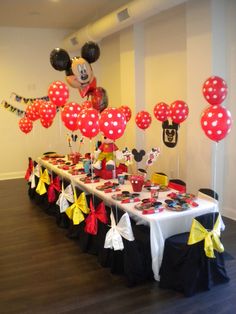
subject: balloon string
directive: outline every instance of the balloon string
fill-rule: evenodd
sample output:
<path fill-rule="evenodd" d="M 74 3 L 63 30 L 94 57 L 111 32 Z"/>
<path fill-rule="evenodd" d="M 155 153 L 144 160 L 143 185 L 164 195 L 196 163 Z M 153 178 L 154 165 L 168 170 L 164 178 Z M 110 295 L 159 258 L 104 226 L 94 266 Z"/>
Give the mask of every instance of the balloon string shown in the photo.
<path fill-rule="evenodd" d="M 213 189 L 215 193 L 216 191 L 216 179 L 217 171 L 216 173 L 217 169 L 217 163 L 216 165 L 217 161 L 217 152 L 218 144 L 216 141 L 215 145 L 214 154 L 214 162 L 213 177 Z"/>
<path fill-rule="evenodd" d="M 59 125 L 59 130 L 60 138 L 62 134 L 62 130 L 61 117 L 61 110 L 58 115 L 59 123 L 58 121 Z"/>
<path fill-rule="evenodd" d="M 93 162 L 92 158 L 93 154 L 92 145 L 92 140 L 90 137 L 89 141 L 89 145 L 90 149 L 89 147 L 90 153 L 90 163 L 91 175 L 91 179 L 93 182 L 94 175 L 93 168 L 93 164 L 92 160 Z M 94 203 L 95 195 L 93 191 L 92 195 L 93 205 Z"/>

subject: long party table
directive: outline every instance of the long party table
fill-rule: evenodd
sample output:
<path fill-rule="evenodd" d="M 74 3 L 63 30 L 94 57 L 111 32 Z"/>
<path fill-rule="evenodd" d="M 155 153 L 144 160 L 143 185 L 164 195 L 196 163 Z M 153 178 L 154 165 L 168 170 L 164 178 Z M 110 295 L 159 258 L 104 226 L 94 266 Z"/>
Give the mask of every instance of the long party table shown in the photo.
<path fill-rule="evenodd" d="M 111 195 L 121 192 L 105 193 L 95 188 L 106 181 L 102 179 L 96 183 L 85 183 L 80 180 L 85 175 L 73 175 L 65 170 L 59 169 L 57 165 L 54 165 L 47 160 L 38 157 L 38 164 L 59 175 L 62 179 L 64 178 L 71 181 L 72 185 L 77 186 L 86 193 L 93 194 L 103 200 L 106 205 L 111 206 L 116 206 L 120 209 L 130 214 L 130 217 L 135 220 L 137 224 L 144 224 L 150 226 L 150 237 L 152 261 L 152 267 L 155 279 L 159 281 L 159 271 L 161 264 L 163 255 L 165 239 L 175 234 L 186 232 L 190 230 L 193 218 L 206 213 L 218 211 L 218 204 L 207 199 L 197 198 L 196 202 L 200 205 L 196 207 L 192 207 L 189 209 L 184 211 L 176 212 L 165 209 L 164 211 L 153 214 L 143 215 L 141 211 L 136 209 L 134 203 L 125 204 L 113 199 Z M 125 184 L 120 186 L 122 190 L 128 191 L 132 192 L 132 187 L 128 180 L 126 180 Z M 166 192 L 159 192 L 158 202 L 167 199 L 167 195 L 170 191 Z M 143 190 L 140 194 L 140 199 L 149 198 L 151 192 Z M 109 180 L 117 183 L 117 179 Z"/>

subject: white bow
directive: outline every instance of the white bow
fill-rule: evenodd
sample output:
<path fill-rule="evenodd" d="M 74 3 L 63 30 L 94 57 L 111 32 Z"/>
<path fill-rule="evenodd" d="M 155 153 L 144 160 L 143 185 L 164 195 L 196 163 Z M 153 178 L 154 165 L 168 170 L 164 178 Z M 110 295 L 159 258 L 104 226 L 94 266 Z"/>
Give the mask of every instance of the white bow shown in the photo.
<path fill-rule="evenodd" d="M 111 229 L 107 232 L 105 240 L 104 248 L 110 248 L 110 249 L 114 248 L 114 250 L 123 250 L 124 248 L 122 237 L 129 241 L 134 241 L 134 237 L 131 225 L 130 219 L 128 213 L 123 214 L 119 221 L 117 225 L 116 225 L 114 217 L 112 210 L 110 215 L 111 223 Z"/>
<path fill-rule="evenodd" d="M 34 168 L 33 166 L 33 170 L 29 178 L 29 182 L 31 182 L 30 187 L 31 185 L 31 189 L 35 188 L 36 186 L 35 177 L 36 175 L 39 179 L 40 175 L 40 171 L 38 163 Z"/>
<path fill-rule="evenodd" d="M 58 199 L 56 203 L 60 208 L 60 212 L 62 213 L 66 211 L 66 209 L 71 205 L 67 202 L 69 201 L 70 203 L 74 203 L 74 197 L 73 188 L 71 184 L 69 185 L 64 189 L 64 185 L 62 182 L 62 192 L 60 194 Z"/>

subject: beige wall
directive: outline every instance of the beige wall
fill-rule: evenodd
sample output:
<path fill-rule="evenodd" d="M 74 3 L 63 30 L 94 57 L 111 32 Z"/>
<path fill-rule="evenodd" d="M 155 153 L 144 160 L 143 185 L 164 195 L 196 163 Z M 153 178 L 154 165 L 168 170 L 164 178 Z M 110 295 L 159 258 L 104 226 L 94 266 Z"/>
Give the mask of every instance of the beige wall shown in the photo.
<path fill-rule="evenodd" d="M 58 79 L 64 81 L 64 73 L 55 71 L 51 66 L 49 60 L 50 51 L 54 48 L 60 46 L 62 40 L 67 32 L 47 29 L 0 28 L 0 67 L 1 71 L 0 80 L 0 101 L 5 100 L 14 106 L 25 111 L 26 105 L 15 101 L 10 96 L 12 92 L 27 98 L 45 96 L 50 83 Z M 67 152 L 66 133 L 65 127 L 61 123 L 58 114 L 52 126 L 48 129 L 43 128 L 38 120 L 35 122 L 32 132 L 26 135 L 19 130 L 18 126 L 18 122 L 20 118 L 16 115 L 0 107 L 0 136 L 1 148 L 0 179 L 22 176 L 26 168 L 28 156 L 36 157 L 47 151 L 58 151 Z M 80 99 L 77 91 L 70 89 L 70 101 L 79 101 Z"/>

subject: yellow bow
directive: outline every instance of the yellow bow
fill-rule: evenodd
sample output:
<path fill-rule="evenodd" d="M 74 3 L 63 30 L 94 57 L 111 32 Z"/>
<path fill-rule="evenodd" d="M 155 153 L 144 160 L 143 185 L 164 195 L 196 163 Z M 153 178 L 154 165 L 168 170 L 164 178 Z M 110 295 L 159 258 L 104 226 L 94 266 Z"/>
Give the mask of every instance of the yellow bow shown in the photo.
<path fill-rule="evenodd" d="M 42 174 L 42 170 L 40 170 L 40 176 L 39 181 L 37 186 L 36 191 L 39 195 L 42 195 L 46 193 L 47 191 L 45 184 L 45 183 L 49 185 L 50 183 L 50 178 L 47 170 L 46 168 Z"/>
<path fill-rule="evenodd" d="M 66 209 L 66 213 L 68 217 L 72 220 L 74 225 L 78 225 L 79 224 L 85 219 L 83 213 L 88 214 L 90 210 L 88 207 L 86 197 L 84 192 L 83 191 L 77 199 L 77 196 L 75 190 L 74 192 L 74 197 L 75 201 L 71 206 Z"/>
<path fill-rule="evenodd" d="M 223 245 L 220 241 L 220 216 L 218 216 L 218 217 L 213 228 L 213 230 L 209 231 L 202 226 L 196 219 L 193 219 L 193 221 L 188 241 L 188 245 L 191 245 L 201 241 L 204 240 L 204 250 L 207 257 L 211 258 L 215 258 L 214 251 L 215 250 L 221 253 L 222 251 L 223 253 L 224 249 Z"/>

